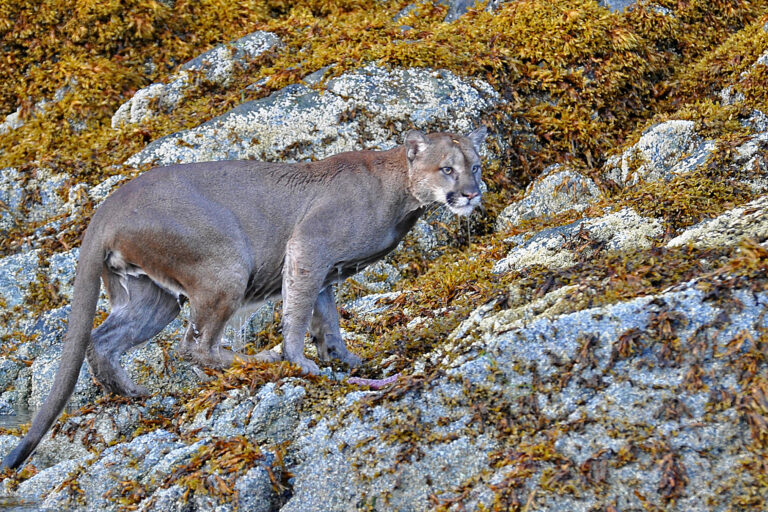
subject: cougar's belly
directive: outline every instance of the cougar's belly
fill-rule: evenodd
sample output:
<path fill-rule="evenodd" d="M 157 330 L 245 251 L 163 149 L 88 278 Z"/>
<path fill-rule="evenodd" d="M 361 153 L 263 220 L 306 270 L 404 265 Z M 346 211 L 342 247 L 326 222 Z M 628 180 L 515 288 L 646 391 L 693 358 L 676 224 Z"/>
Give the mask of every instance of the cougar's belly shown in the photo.
<path fill-rule="evenodd" d="M 120 285 L 125 289 L 126 293 L 129 293 L 128 284 L 128 277 L 134 277 L 147 276 L 152 282 L 173 296 L 178 299 L 182 296 L 186 296 L 184 289 L 175 279 L 154 273 L 147 273 L 144 269 L 137 265 L 128 262 L 119 251 L 115 250 L 108 252 L 104 262 L 110 270 L 118 276 Z"/>

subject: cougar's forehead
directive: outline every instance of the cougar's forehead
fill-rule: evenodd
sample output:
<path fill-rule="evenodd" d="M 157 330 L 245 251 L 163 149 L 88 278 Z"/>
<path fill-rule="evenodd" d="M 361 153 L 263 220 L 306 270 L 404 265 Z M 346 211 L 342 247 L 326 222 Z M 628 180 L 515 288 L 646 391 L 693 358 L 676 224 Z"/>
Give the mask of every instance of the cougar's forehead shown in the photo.
<path fill-rule="evenodd" d="M 436 149 L 440 152 L 441 158 L 441 167 L 449 166 L 458 169 L 470 169 L 475 165 L 480 164 L 480 159 L 470 140 L 465 137 L 457 135 L 442 135 L 436 145 Z"/>

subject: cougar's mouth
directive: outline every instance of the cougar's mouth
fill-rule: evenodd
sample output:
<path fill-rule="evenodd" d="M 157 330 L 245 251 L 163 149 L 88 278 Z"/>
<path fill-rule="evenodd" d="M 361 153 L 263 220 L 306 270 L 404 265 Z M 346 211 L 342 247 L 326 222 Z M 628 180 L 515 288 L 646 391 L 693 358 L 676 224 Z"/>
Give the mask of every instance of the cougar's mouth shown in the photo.
<path fill-rule="evenodd" d="M 481 195 L 478 195 L 471 199 L 454 192 L 448 192 L 445 199 L 445 203 L 453 214 L 463 216 L 467 216 L 471 214 L 475 207 L 479 205 L 481 201 Z"/>

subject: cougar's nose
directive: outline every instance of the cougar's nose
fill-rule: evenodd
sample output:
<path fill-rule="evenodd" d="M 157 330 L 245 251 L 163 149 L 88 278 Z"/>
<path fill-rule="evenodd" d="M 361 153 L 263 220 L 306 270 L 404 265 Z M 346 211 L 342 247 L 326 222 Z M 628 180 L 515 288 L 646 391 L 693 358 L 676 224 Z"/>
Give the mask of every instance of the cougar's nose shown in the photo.
<path fill-rule="evenodd" d="M 471 200 L 480 195 L 480 192 L 478 191 L 471 191 L 467 192 L 463 192 L 463 195 L 469 200 Z"/>

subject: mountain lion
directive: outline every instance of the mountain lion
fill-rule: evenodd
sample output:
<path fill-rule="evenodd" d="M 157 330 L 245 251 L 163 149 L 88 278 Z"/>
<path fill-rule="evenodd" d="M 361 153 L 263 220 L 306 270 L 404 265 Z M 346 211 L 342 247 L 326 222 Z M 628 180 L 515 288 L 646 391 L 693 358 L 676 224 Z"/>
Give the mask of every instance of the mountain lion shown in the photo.
<path fill-rule="evenodd" d="M 178 315 L 182 299 L 189 300 L 191 321 L 178 349 L 181 356 L 201 366 L 228 368 L 236 358 L 275 361 L 282 358 L 300 366 L 305 373 L 318 373 L 319 367 L 304 355 L 304 337 L 309 329 L 323 362 L 333 356 L 354 367 L 361 359 L 348 351 L 340 334 L 337 312 L 330 285 L 392 252 L 429 204 L 442 203 L 458 215 L 469 215 L 481 201 L 479 148 L 487 135 L 484 126 L 466 136 L 444 133 L 407 132 L 404 145 L 387 151 L 352 151 L 310 163 L 267 163 L 252 161 L 226 161 L 184 164 L 152 169 L 119 188 L 97 209 L 85 233 L 80 251 L 68 329 L 52 389 L 23 440 L 2 462 L 2 467 L 17 468 L 27 459 L 64 408 L 73 391 L 85 356 L 95 378 L 109 391 L 134 398 L 149 392 L 132 381 L 120 363 L 121 354 L 154 336 Z M 281 294 L 283 300 L 282 355 L 267 350 L 251 357 L 220 347 L 219 340 L 227 320 L 240 309 Z M 102 279 L 113 309 L 101 326 L 91 331 Z"/>

